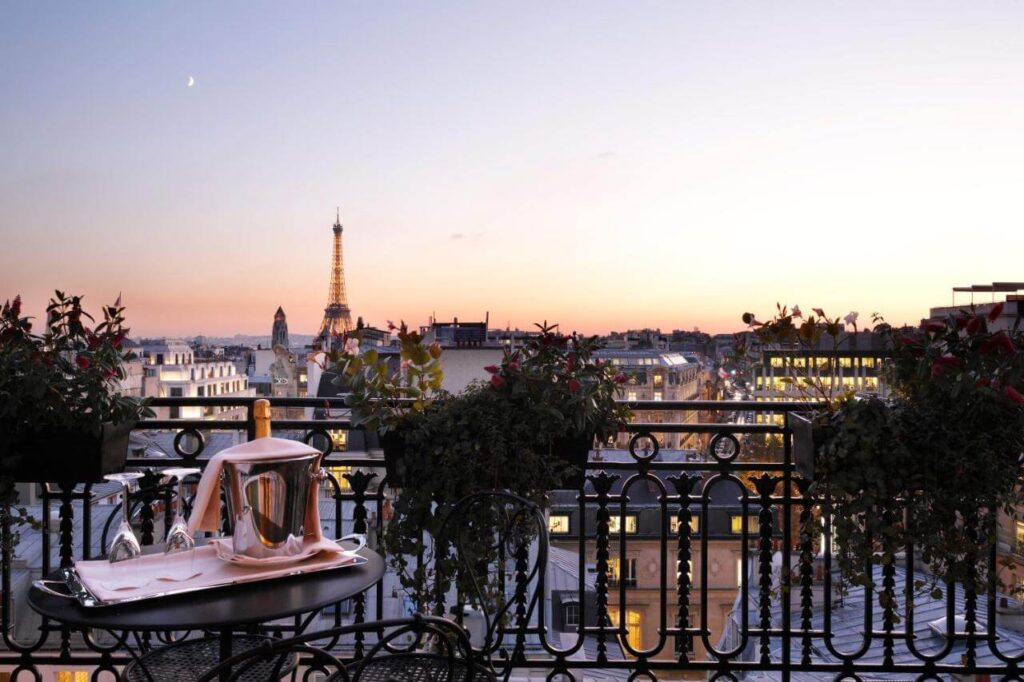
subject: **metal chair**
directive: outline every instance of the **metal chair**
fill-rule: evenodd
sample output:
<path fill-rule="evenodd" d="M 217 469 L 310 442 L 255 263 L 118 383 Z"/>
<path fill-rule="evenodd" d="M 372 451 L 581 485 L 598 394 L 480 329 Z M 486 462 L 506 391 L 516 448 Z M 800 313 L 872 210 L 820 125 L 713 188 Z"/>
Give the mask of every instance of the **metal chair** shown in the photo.
<path fill-rule="evenodd" d="M 462 624 L 466 606 L 483 617 L 483 631 L 472 633 L 471 639 L 477 659 L 486 662 L 493 675 L 507 680 L 515 666 L 526 663 L 526 638 L 537 618 L 537 612 L 543 596 L 543 581 L 548 559 L 548 535 L 544 514 L 538 505 L 520 496 L 502 491 L 486 491 L 467 495 L 454 505 L 444 519 L 436 541 L 441 543 L 436 552 L 443 557 L 450 551 L 456 559 L 457 569 L 452 579 L 456 595 L 456 618 Z M 443 609 L 449 589 L 443 580 L 438 580 L 437 607 Z"/>
<path fill-rule="evenodd" d="M 120 678 L 129 682 L 188 682 L 198 679 L 201 673 L 218 664 L 220 646 L 219 637 L 206 637 L 195 639 L 190 639 L 153 649 L 126 665 Z M 273 640 L 269 637 L 258 635 L 234 635 L 232 647 L 236 650 L 251 651 Z M 260 682 L 267 680 L 273 669 L 267 661 L 249 669 L 237 679 L 246 682 Z M 283 659 L 278 679 L 294 670 L 298 661 L 298 656 L 293 654 Z"/>
<path fill-rule="evenodd" d="M 211 668 L 197 678 L 197 682 L 211 682 L 215 680 L 279 680 L 288 673 L 289 660 L 299 656 L 300 679 L 310 679 L 313 672 L 323 674 L 329 682 L 471 682 L 493 678 L 477 665 L 467 636 L 460 626 L 444 618 L 416 615 L 410 618 L 397 619 L 343 626 L 290 638 L 264 641 L 258 647 L 239 654 Z M 347 664 L 330 652 L 344 636 L 358 633 L 376 633 L 380 638 L 361 659 Z M 328 645 L 314 646 L 325 639 Z"/>

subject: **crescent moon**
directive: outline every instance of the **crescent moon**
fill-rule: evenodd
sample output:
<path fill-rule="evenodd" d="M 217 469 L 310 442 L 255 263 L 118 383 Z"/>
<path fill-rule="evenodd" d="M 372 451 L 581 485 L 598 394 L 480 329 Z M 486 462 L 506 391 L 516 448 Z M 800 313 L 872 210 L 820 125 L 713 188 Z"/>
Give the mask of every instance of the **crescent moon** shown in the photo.
<path fill-rule="evenodd" d="M 188 80 L 187 87 L 193 87 L 195 83 L 195 79 L 194 78 L 190 76 Z"/>

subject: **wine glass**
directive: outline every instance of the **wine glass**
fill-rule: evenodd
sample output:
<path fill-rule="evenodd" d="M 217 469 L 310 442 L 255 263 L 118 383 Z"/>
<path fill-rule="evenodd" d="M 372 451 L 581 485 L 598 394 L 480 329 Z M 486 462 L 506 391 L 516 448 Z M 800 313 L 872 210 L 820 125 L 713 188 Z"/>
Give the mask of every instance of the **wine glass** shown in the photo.
<path fill-rule="evenodd" d="M 166 536 L 165 545 L 165 553 L 169 554 L 191 550 L 195 547 L 195 540 L 189 532 L 187 522 L 183 515 L 184 479 L 189 476 L 200 472 L 200 468 L 192 468 L 176 467 L 166 469 L 161 472 L 164 476 L 172 477 L 177 479 L 177 496 L 174 513 L 174 521 Z"/>
<path fill-rule="evenodd" d="M 144 474 L 140 472 L 123 472 L 103 476 L 107 480 L 121 483 L 123 496 L 122 504 L 123 516 L 120 525 L 110 545 L 108 553 L 108 560 L 112 563 L 133 559 L 141 556 L 141 548 L 130 523 L 130 514 L 131 508 L 130 495 L 132 481 L 142 478 Z"/>

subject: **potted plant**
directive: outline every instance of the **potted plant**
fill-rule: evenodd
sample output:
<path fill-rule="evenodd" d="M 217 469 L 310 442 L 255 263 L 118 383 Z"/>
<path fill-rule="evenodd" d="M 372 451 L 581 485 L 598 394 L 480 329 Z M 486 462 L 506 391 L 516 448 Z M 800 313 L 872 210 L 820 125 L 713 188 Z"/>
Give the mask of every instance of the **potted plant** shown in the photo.
<path fill-rule="evenodd" d="M 839 352 L 850 337 L 847 333 L 848 326 L 856 335 L 858 313 L 851 312 L 843 318 L 831 318 L 820 308 L 812 308 L 812 314 L 805 317 L 797 305 L 792 310 L 778 303 L 775 316 L 766 322 L 759 322 L 752 313 L 745 313 L 742 318 L 751 330 L 761 350 L 775 350 L 796 351 L 808 357 L 827 358 L 826 364 L 813 371 L 806 367 L 798 369 L 793 362 L 783 361 L 782 366 L 777 368 L 781 373 L 780 382 L 791 387 L 801 400 L 816 405 L 816 409 L 788 413 L 787 422 L 792 434 L 794 459 L 798 472 L 808 480 L 813 480 L 815 473 L 814 465 L 816 454 L 829 432 L 834 426 L 835 416 L 841 403 L 852 397 L 852 392 L 840 382 L 838 374 Z M 738 358 L 749 365 L 751 350 L 744 344 L 738 344 L 735 351 Z"/>
<path fill-rule="evenodd" d="M 834 403 L 833 418 L 822 434 L 814 459 L 816 477 L 807 494 L 827 502 L 837 563 L 844 579 L 855 585 L 874 586 L 872 566 L 891 566 L 899 553 L 911 545 L 917 559 L 927 566 L 932 578 L 914 585 L 940 598 L 943 584 L 959 583 L 976 594 L 998 585 L 998 579 L 987 563 L 996 538 L 997 511 L 1015 516 L 1015 508 L 1024 501 L 1020 460 L 1024 447 L 1024 355 L 1020 330 L 990 331 L 987 326 L 1001 314 L 1000 305 L 987 316 L 968 309 L 914 329 L 895 329 L 883 323 L 875 328 L 886 336 L 892 357 L 885 370 L 892 395 L 888 399 L 843 397 Z M 895 607 L 895 587 L 879 590 L 880 605 Z"/>
<path fill-rule="evenodd" d="M 93 326 L 94 320 L 82 307 L 80 296 L 67 296 L 58 290 L 47 306 L 47 328 L 43 334 L 34 333 L 32 319 L 22 315 L 20 296 L 6 302 L 0 310 L 0 507 L 16 521 L 28 518 L 24 510 L 10 510 L 16 499 L 14 482 L 56 482 L 69 484 L 100 481 L 104 475 L 124 468 L 130 431 L 140 417 L 153 415 L 142 398 L 121 395 L 118 382 L 126 377 L 124 363 L 134 355 L 123 347 L 127 333 L 121 305 L 103 306 L 103 320 Z"/>
<path fill-rule="evenodd" d="M 508 401 L 509 407 L 527 421 L 536 424 L 550 457 L 562 459 L 568 466 L 568 475 L 558 485 L 570 488 L 581 488 L 588 455 L 595 442 L 605 442 L 625 427 L 632 415 L 628 407 L 616 400 L 622 393 L 621 388 L 628 380 L 624 374 L 595 358 L 594 354 L 600 347 L 596 337 L 559 334 L 554 326 L 537 324 L 539 334 L 528 341 L 522 349 L 505 351 L 501 365 L 484 368 L 491 374 L 490 386 Z"/>
<path fill-rule="evenodd" d="M 340 348 L 327 354 L 327 361 L 337 375 L 335 381 L 348 389 L 346 404 L 352 408 L 353 424 L 379 435 L 384 454 L 388 481 L 394 488 L 403 485 L 405 474 L 404 454 L 405 450 L 404 435 L 406 423 L 411 416 L 424 412 L 436 399 L 445 395 L 442 386 L 441 346 L 437 343 L 425 344 L 422 335 L 402 322 L 398 327 L 388 326 L 398 334 L 398 356 L 371 348 L 361 349 L 361 332 L 356 330 L 344 338 Z"/>
<path fill-rule="evenodd" d="M 350 340 L 333 359 L 340 378 L 350 389 L 348 401 L 360 424 L 383 431 L 385 446 L 394 433 L 400 434 L 397 458 L 389 462 L 388 479 L 407 483 L 396 496 L 384 540 L 397 574 L 418 605 L 425 606 L 439 579 L 446 579 L 446 558 L 409 564 L 408 558 L 434 549 L 430 541 L 451 505 L 468 493 L 484 490 L 506 490 L 543 505 L 546 491 L 569 483 L 580 488 L 587 455 L 596 437 L 604 440 L 622 428 L 631 413 L 615 400 L 625 377 L 594 358 L 596 338 L 559 335 L 552 326 L 542 324 L 538 335 L 519 350 L 505 352 L 500 364 L 484 368 L 491 380 L 474 382 L 455 396 L 441 391 L 440 346 L 425 345 L 421 335 L 399 328 L 399 359 L 395 368 L 378 351 L 362 351 Z M 567 443 L 575 446 L 575 461 L 566 461 Z M 484 543 L 477 550 L 486 555 Z"/>

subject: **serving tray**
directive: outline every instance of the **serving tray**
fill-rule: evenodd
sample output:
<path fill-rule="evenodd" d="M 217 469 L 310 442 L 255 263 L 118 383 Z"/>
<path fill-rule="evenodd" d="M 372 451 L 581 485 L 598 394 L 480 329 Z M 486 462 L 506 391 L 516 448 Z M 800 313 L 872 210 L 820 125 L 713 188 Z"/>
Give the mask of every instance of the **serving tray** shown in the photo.
<path fill-rule="evenodd" d="M 363 556 L 346 551 L 340 552 L 323 552 L 301 563 L 285 566 L 272 566 L 265 569 L 239 567 L 222 561 L 216 557 L 214 546 L 208 545 L 191 551 L 197 553 L 193 565 L 205 569 L 196 578 L 175 582 L 156 577 L 143 583 L 138 588 L 116 589 L 107 588 L 104 594 L 97 594 L 98 590 L 89 588 L 77 566 L 61 569 L 61 580 L 36 580 L 32 585 L 48 594 L 77 600 L 82 607 L 95 608 L 126 604 L 255 582 L 276 580 L 281 578 L 365 565 L 369 561 Z M 139 561 L 152 557 L 154 561 L 163 560 L 163 554 L 143 556 Z"/>

